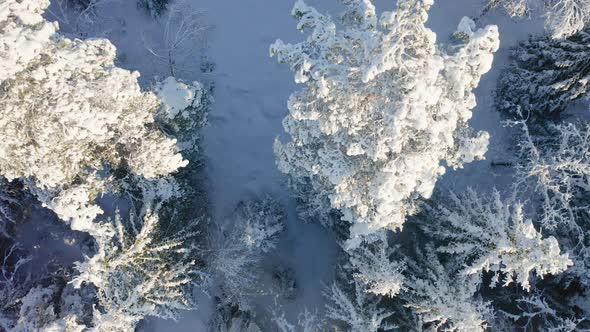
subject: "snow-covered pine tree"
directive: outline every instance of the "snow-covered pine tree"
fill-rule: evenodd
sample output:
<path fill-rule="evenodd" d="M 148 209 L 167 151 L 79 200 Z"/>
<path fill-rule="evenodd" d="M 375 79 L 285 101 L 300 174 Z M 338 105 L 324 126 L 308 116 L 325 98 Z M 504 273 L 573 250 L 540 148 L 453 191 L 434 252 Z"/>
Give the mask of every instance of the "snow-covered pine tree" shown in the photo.
<path fill-rule="evenodd" d="M 553 123 L 545 120 L 533 121 L 529 119 L 511 122 L 523 131 L 517 137 L 518 150 L 511 199 L 501 201 L 498 192 L 487 198 L 469 191 L 461 196 L 451 196 L 451 202 L 445 199 L 433 208 L 426 209 L 432 216 L 421 224 L 426 233 L 440 241 L 439 252 L 454 255 L 455 263 L 466 268 L 462 273 L 474 273 L 478 270 L 487 270 L 493 272 L 492 283 L 498 282 L 498 272 L 503 273 L 504 283 L 514 281 L 526 288 L 526 292 L 515 302 L 520 287 L 502 287 L 489 290 L 485 294 L 491 298 L 503 319 L 494 323 L 514 325 L 511 329 L 518 328 L 558 331 L 584 330 L 590 328 L 587 319 L 588 288 L 590 284 L 587 271 L 590 264 L 590 225 L 588 221 L 590 162 L 590 131 L 587 126 L 573 123 Z M 526 197 L 526 206 L 514 203 L 521 197 Z M 529 272 L 535 271 L 540 278 L 529 278 Z M 524 211 L 532 218 L 532 223 L 524 218 Z M 513 273 L 513 277 L 505 273 Z"/>
<path fill-rule="evenodd" d="M 344 0 L 345 10 L 339 25 L 302 1 L 296 1 L 292 14 L 299 20 L 298 29 L 311 31 L 307 40 L 298 44 L 286 44 L 279 40 L 270 47 L 270 54 L 293 69 L 297 83 L 304 83 L 305 87 L 291 95 L 288 106 L 290 113 L 282 123 L 291 140 L 285 143 L 276 141 L 275 148 L 279 170 L 289 174 L 296 191 L 313 193 L 314 201 L 324 205 L 316 209 L 325 214 L 334 208 L 341 212 L 342 218 L 352 224 L 350 246 L 359 245 L 362 237 L 384 228 L 398 230 L 402 228 L 406 215 L 411 214 L 417 197 L 430 197 L 437 178 L 445 172 L 442 161 L 454 169 L 483 156 L 487 148 L 488 133 L 473 133 L 467 124 L 476 101 L 472 91 L 477 86 L 481 76 L 490 69 L 494 54 L 499 45 L 497 28 L 493 25 L 477 31 L 473 22 L 465 17 L 459 27 L 468 38 L 452 55 L 437 47 L 435 34 L 425 26 L 432 0 L 400 0 L 396 11 L 383 13 L 380 20 L 371 1 Z"/>
<path fill-rule="evenodd" d="M 552 39 L 547 37 L 539 39 L 532 39 L 522 43 L 512 51 L 511 63 L 504 71 L 499 81 L 497 91 L 497 108 L 503 111 L 515 113 L 519 111 L 526 117 L 529 113 L 542 114 L 564 111 L 570 103 L 585 96 L 590 88 L 590 30 L 585 30 L 565 39 Z"/>
<path fill-rule="evenodd" d="M 84 284 L 93 285 L 97 290 L 97 303 L 92 316 L 92 327 L 97 331 L 126 331 L 133 330 L 139 321 L 148 316 L 153 316 L 168 319 L 177 319 L 180 311 L 195 308 L 196 304 L 193 299 L 193 290 L 200 284 L 204 284 L 207 277 L 201 269 L 203 259 L 201 249 L 196 246 L 199 233 L 192 228 L 185 229 L 174 236 L 163 239 L 157 239 L 161 233 L 157 212 L 147 209 L 143 215 L 136 215 L 132 212 L 126 224 L 118 213 L 113 220 L 96 225 L 102 229 L 101 235 L 96 237 L 97 247 L 97 254 L 76 265 L 76 269 L 80 272 L 71 283 L 78 288 Z"/>
<path fill-rule="evenodd" d="M 103 211 L 94 203 L 97 197 L 110 189 L 115 178 L 110 176 L 114 170 L 121 169 L 146 179 L 153 179 L 171 174 L 188 163 L 180 154 L 175 140 L 164 135 L 153 121 L 161 103 L 154 94 L 141 91 L 137 79 L 140 74 L 114 67 L 115 47 L 105 39 L 83 40 L 70 40 L 56 33 L 56 24 L 47 23 L 41 15 L 49 1 L 22 0 L 6 2 L 0 8 L 0 19 L 5 30 L 1 41 L 5 55 L 0 61 L 2 92 L 0 96 L 0 125 L 3 129 L 0 133 L 0 174 L 9 180 L 20 179 L 37 198 L 64 220 L 70 222 L 73 229 L 92 232 L 91 221 Z"/>
<path fill-rule="evenodd" d="M 197 266 L 198 255 L 196 233 L 185 227 L 171 235 L 164 230 L 158 213 L 167 210 L 166 219 L 173 219 L 175 215 L 173 198 L 180 196 L 181 185 L 169 175 L 188 164 L 181 154 L 177 141 L 159 129 L 163 124 L 174 129 L 169 134 L 178 134 L 188 141 L 189 132 L 203 125 L 204 115 L 199 98 L 204 98 L 202 87 L 195 83 L 188 85 L 168 79 L 158 92 L 159 98 L 154 94 L 141 91 L 137 79 L 139 75 L 114 66 L 115 48 L 106 40 L 70 40 L 56 33 L 57 25 L 45 21 L 41 15 L 49 1 L 21 0 L 0 3 L 0 20 L 3 31 L 0 41 L 4 56 L 0 58 L 0 126 L 0 174 L 10 180 L 20 181 L 46 206 L 53 210 L 62 219 L 69 222 L 72 229 L 89 233 L 96 242 L 94 255 L 77 264 L 78 273 L 75 277 L 75 286 L 88 285 L 96 290 L 95 294 L 68 300 L 75 307 L 82 307 L 75 302 L 91 300 L 96 305 L 86 318 L 80 311 L 57 310 L 59 296 L 53 296 L 51 304 L 44 299 L 54 293 L 51 285 L 19 299 L 24 328 L 27 329 L 27 309 L 39 306 L 52 321 L 34 323 L 33 329 L 78 330 L 78 322 L 98 331 L 132 330 L 139 321 L 148 315 L 174 319 L 180 310 L 193 307 L 191 286 L 202 280 L 201 266 Z M 108 222 L 95 222 L 95 217 L 103 212 L 95 199 L 106 191 L 120 191 L 132 218 L 123 222 L 122 217 Z M 177 225 L 194 226 L 193 219 L 175 220 Z M 191 140 L 189 147 L 193 153 L 196 142 Z"/>

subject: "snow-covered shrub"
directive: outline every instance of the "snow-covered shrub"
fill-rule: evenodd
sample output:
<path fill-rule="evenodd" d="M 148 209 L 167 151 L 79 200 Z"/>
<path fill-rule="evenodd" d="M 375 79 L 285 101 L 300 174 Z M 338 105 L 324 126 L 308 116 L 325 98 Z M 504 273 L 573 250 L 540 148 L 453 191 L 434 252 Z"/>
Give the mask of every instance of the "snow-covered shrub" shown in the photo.
<path fill-rule="evenodd" d="M 52 285 L 47 287 L 38 286 L 31 288 L 27 295 L 19 300 L 20 304 L 19 315 L 16 325 L 10 329 L 14 332 L 29 332 L 38 331 L 59 332 L 63 331 L 68 332 L 83 332 L 87 327 L 79 323 L 74 315 L 67 315 L 61 317 L 55 304 L 56 300 L 55 298 L 60 296 L 60 292 L 57 286 Z"/>
<path fill-rule="evenodd" d="M 40 285 L 31 289 L 20 301 L 22 303 L 20 307 L 19 318 L 17 324 L 13 329 L 13 331 L 20 331 L 24 332 L 40 330 L 50 324 L 57 319 L 57 317 L 53 304 L 56 291 L 55 287 L 42 288 Z"/>
<path fill-rule="evenodd" d="M 379 296 L 387 296 L 392 297 L 397 295 L 403 288 L 404 278 L 401 272 L 405 269 L 405 264 L 392 260 L 393 248 L 389 246 L 385 232 L 381 231 L 379 234 L 379 240 L 370 243 L 364 242 L 358 247 L 353 250 L 348 251 L 351 268 L 356 271 L 352 275 L 359 283 L 363 284 L 367 291 Z"/>
<path fill-rule="evenodd" d="M 35 256 L 23 248 L 21 244 L 15 242 L 16 237 L 10 238 L 4 238 L 0 236 L 0 331 L 28 332 L 39 331 L 70 331 L 75 332 L 82 331 L 83 326 L 78 323 L 84 318 L 72 313 L 70 301 L 63 301 L 63 290 L 69 280 L 69 271 L 63 267 L 59 261 L 53 259 L 46 261 L 35 260 Z"/>
<path fill-rule="evenodd" d="M 590 88 L 590 49 L 588 45 L 590 41 L 588 30 L 584 30 L 566 39 L 553 40 L 549 38 L 533 39 L 521 44 L 512 51 L 512 60 L 509 65 L 504 71 L 498 84 L 496 105 L 500 110 L 515 113 L 519 111 L 526 116 L 530 113 L 547 113 L 564 111 L 570 103 L 585 96 Z"/>
<path fill-rule="evenodd" d="M 530 289 L 529 274 L 534 271 L 541 278 L 547 274 L 557 274 L 567 269 L 572 263 L 567 254 L 562 254 L 557 240 L 553 236 L 545 238 L 534 227 L 532 221 L 524 217 L 522 204 L 506 202 L 501 199 L 499 192 L 495 191 L 488 197 L 482 197 L 472 190 L 468 190 L 462 195 L 458 196 L 450 192 L 448 202 L 428 209 L 430 217 L 421 224 L 426 233 L 446 244 L 437 248 L 437 251 L 450 254 L 459 261 L 458 264 L 465 266 L 464 274 L 478 274 L 485 270 L 495 273 L 490 286 L 494 287 L 499 282 L 501 274 L 505 274 L 504 286 L 516 282 L 526 289 Z"/>
<path fill-rule="evenodd" d="M 107 175 L 108 171 L 124 166 L 132 173 L 150 179 L 167 175 L 188 164 L 177 151 L 176 140 L 164 135 L 153 121 L 160 104 L 155 94 L 142 92 L 137 81 L 139 74 L 115 67 L 115 47 L 104 39 L 85 40 L 70 40 L 53 33 L 56 27 L 44 21 L 39 14 L 48 5 L 46 1 L 23 0 L 19 2 L 10 1 L 0 6 L 2 26 L 11 27 L 10 35 L 3 34 L 2 42 L 9 55 L 1 58 L 0 66 L 10 69 L 2 70 L 0 102 L 0 166 L 1 174 L 9 180 L 22 179 L 33 193 L 64 220 L 71 221 L 73 229 L 87 231 L 93 227 L 89 223 L 103 211 L 94 202 L 96 197 L 106 191 L 112 178 Z M 41 35 L 40 28 L 49 31 Z"/>
<path fill-rule="evenodd" d="M 262 255 L 273 250 L 278 243 L 278 238 L 285 229 L 286 215 L 281 205 L 272 198 L 268 197 L 261 200 L 240 203 L 228 222 L 229 231 L 219 232 L 212 242 L 212 253 L 209 264 L 228 301 L 239 304 L 241 309 L 248 309 L 250 296 L 260 293 L 260 288 L 256 284 L 260 262 Z"/>
<path fill-rule="evenodd" d="M 245 203 L 240 203 L 234 216 L 234 228 L 233 232 L 239 237 L 239 241 L 243 243 L 249 250 L 260 251 L 265 253 L 271 251 L 276 247 L 279 236 L 285 231 L 286 214 L 281 204 L 270 197 Z"/>
<path fill-rule="evenodd" d="M 198 233 L 189 228 L 177 234 L 173 237 L 159 238 L 160 233 L 158 215 L 148 210 L 143 216 L 132 213 L 126 225 L 119 214 L 111 221 L 100 224 L 102 230 L 101 234 L 96 236 L 97 254 L 81 263 L 77 263 L 78 274 L 73 281 L 74 287 L 80 287 L 84 283 L 93 285 L 97 290 L 98 301 L 93 314 L 93 326 L 98 331 L 118 331 L 133 330 L 139 321 L 148 316 L 155 316 L 167 319 L 178 319 L 179 311 L 194 308 L 196 304 L 193 300 L 192 290 L 207 277 L 199 268 L 200 250 L 196 245 L 195 238 Z"/>
<path fill-rule="evenodd" d="M 272 272 L 272 279 L 273 285 L 276 290 L 276 295 L 280 296 L 285 299 L 292 300 L 296 298 L 298 287 L 295 272 L 294 270 L 288 267 L 279 265 L 273 267 Z"/>
<path fill-rule="evenodd" d="M 263 332 L 254 320 L 255 316 L 254 312 L 240 310 L 239 306 L 222 302 L 217 304 L 214 314 L 209 323 L 210 331 L 223 332 Z"/>
<path fill-rule="evenodd" d="M 279 62 L 288 64 L 295 73 L 295 82 L 305 84 L 304 88 L 292 94 L 288 102 L 289 114 L 282 123 L 291 140 L 285 143 L 276 141 L 275 148 L 279 170 L 290 175 L 296 190 L 314 192 L 314 201 L 324 205 L 317 209 L 324 213 L 332 209 L 339 210 L 344 220 L 352 223 L 350 246 L 360 244 L 360 237 L 384 228 L 401 229 L 407 215 L 412 212 L 417 198 L 430 196 L 436 181 L 445 171 L 444 163 L 454 168 L 483 157 L 487 147 L 488 133 L 475 133 L 466 126 L 476 101 L 472 90 L 478 85 L 481 76 L 491 68 L 494 53 L 499 47 L 497 27 L 493 26 L 474 31 L 474 22 L 464 18 L 460 27 L 469 39 L 451 55 L 436 46 L 436 34 L 425 26 L 432 0 L 400 0 L 396 11 L 383 13 L 379 20 L 371 1 L 346 1 L 340 24 L 301 1 L 296 2 L 291 14 L 299 20 L 298 30 L 309 30 L 310 36 L 302 43 L 286 44 L 280 40 L 271 45 L 270 52 Z"/>
<path fill-rule="evenodd" d="M 487 320 L 493 316 L 489 303 L 484 302 L 474 296 L 481 282 L 481 277 L 477 274 L 458 274 L 455 269 L 443 265 L 431 245 L 427 245 L 424 252 L 419 252 L 415 261 L 407 261 L 408 268 L 406 272 L 406 290 L 399 296 L 406 302 L 406 306 L 410 308 L 421 317 L 425 325 L 421 328 L 434 327 L 433 330 L 452 331 L 485 331 Z"/>

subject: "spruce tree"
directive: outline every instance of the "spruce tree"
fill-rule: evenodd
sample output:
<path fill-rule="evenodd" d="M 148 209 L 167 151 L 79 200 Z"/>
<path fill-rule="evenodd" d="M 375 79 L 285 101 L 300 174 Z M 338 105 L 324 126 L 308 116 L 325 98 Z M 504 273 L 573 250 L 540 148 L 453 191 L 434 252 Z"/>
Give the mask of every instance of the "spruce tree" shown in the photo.
<path fill-rule="evenodd" d="M 530 113 L 545 113 L 560 112 L 566 109 L 571 102 L 584 96 L 590 87 L 590 30 L 586 29 L 566 39 L 555 40 L 548 37 L 540 39 L 532 39 L 523 43 L 513 50 L 511 63 L 501 76 L 497 92 L 497 105 L 500 110 L 511 112 L 521 111 L 524 116 Z"/>

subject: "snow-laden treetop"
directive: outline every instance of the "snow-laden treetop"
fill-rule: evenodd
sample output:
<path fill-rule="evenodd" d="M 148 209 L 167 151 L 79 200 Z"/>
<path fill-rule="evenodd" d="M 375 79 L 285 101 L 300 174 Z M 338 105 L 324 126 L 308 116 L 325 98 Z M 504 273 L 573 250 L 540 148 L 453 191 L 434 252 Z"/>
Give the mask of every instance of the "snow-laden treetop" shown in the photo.
<path fill-rule="evenodd" d="M 57 33 L 57 24 L 46 22 L 41 15 L 50 2 L 46 0 L 21 0 L 0 2 L 0 129 L 0 174 L 11 180 L 21 178 L 44 204 L 53 210 L 63 219 L 72 222 L 73 229 L 88 230 L 92 228 L 89 223 L 102 211 L 94 202 L 95 197 L 105 190 L 112 179 L 107 171 L 122 167 L 127 171 L 146 179 L 152 179 L 170 174 L 188 163 L 179 152 L 175 139 L 166 137 L 154 122 L 154 117 L 160 106 L 160 101 L 153 93 L 141 91 L 138 81 L 139 73 L 118 68 L 114 64 L 117 49 L 106 39 L 70 40 Z"/>
<path fill-rule="evenodd" d="M 460 23 L 460 31 L 466 42 L 449 54 L 437 45 L 435 33 L 425 26 L 433 0 L 399 0 L 396 11 L 383 13 L 379 19 L 371 1 L 343 0 L 345 8 L 340 25 L 300 0 L 294 6 L 292 15 L 299 20 L 298 30 L 310 32 L 308 38 L 299 44 L 286 44 L 279 39 L 269 50 L 282 63 L 288 64 L 295 73 L 296 82 L 305 84 L 304 88 L 291 95 L 288 106 L 290 112 L 283 124 L 291 139 L 288 143 L 276 142 L 275 149 L 280 170 L 290 175 L 296 187 L 303 191 L 314 191 L 312 204 L 319 210 L 339 209 L 345 220 L 351 222 L 351 245 L 358 245 L 359 237 L 383 228 L 401 229 L 407 214 L 412 212 L 417 198 L 430 196 L 437 180 L 445 171 L 443 163 L 454 168 L 483 157 L 487 149 L 488 134 L 484 132 L 475 133 L 466 126 L 476 102 L 472 91 L 478 84 L 481 76 L 492 68 L 493 54 L 499 47 L 499 37 L 496 25 L 475 30 L 475 22 L 466 18 Z"/>
<path fill-rule="evenodd" d="M 48 22 L 43 19 L 42 14 L 49 5 L 49 0 L 39 0 L 35 1 L 4 1 L 0 2 L 0 21 L 2 25 L 0 37 L 0 81 L 3 81 L 20 71 L 25 69 L 29 62 L 40 54 L 44 46 L 50 38 L 57 30 L 57 23 L 53 22 Z"/>

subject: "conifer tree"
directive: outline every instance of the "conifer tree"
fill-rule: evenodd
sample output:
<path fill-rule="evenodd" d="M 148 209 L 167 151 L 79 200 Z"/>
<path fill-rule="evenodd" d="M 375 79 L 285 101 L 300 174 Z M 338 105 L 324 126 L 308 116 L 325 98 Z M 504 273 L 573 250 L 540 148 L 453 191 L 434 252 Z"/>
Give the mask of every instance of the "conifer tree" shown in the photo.
<path fill-rule="evenodd" d="M 532 39 L 521 44 L 512 51 L 512 61 L 501 77 L 497 91 L 497 106 L 501 110 L 515 113 L 519 111 L 526 117 L 530 113 L 548 113 L 564 111 L 570 103 L 585 96 L 590 88 L 590 30 L 585 30 L 565 39 L 552 39 L 547 37 L 539 39 Z"/>
<path fill-rule="evenodd" d="M 418 198 L 430 196 L 437 180 L 445 171 L 442 162 L 454 168 L 481 158 L 487 149 L 488 133 L 476 133 L 467 126 L 476 100 L 473 91 L 483 74 L 491 68 L 494 52 L 499 48 L 498 31 L 494 25 L 476 31 L 474 21 L 465 18 L 461 21 L 460 30 L 469 38 L 454 54 L 447 54 L 436 45 L 436 34 L 425 26 L 433 0 L 400 0 L 395 11 L 383 13 L 379 19 L 372 1 L 344 1 L 345 7 L 340 26 L 301 0 L 296 2 L 291 14 L 299 21 L 297 29 L 311 33 L 305 42 L 297 44 L 287 44 L 279 40 L 270 47 L 271 55 L 276 56 L 279 62 L 288 64 L 295 73 L 295 81 L 306 86 L 291 95 L 288 105 L 290 112 L 282 124 L 292 140 L 284 143 L 277 140 L 275 148 L 279 170 L 290 175 L 297 192 L 313 192 L 311 199 L 323 205 L 317 209 L 320 213 L 329 213 L 332 208 L 341 213 L 342 219 L 352 224 L 350 246 L 358 246 L 362 237 L 383 229 L 400 230 L 407 216 L 412 213 Z"/>

